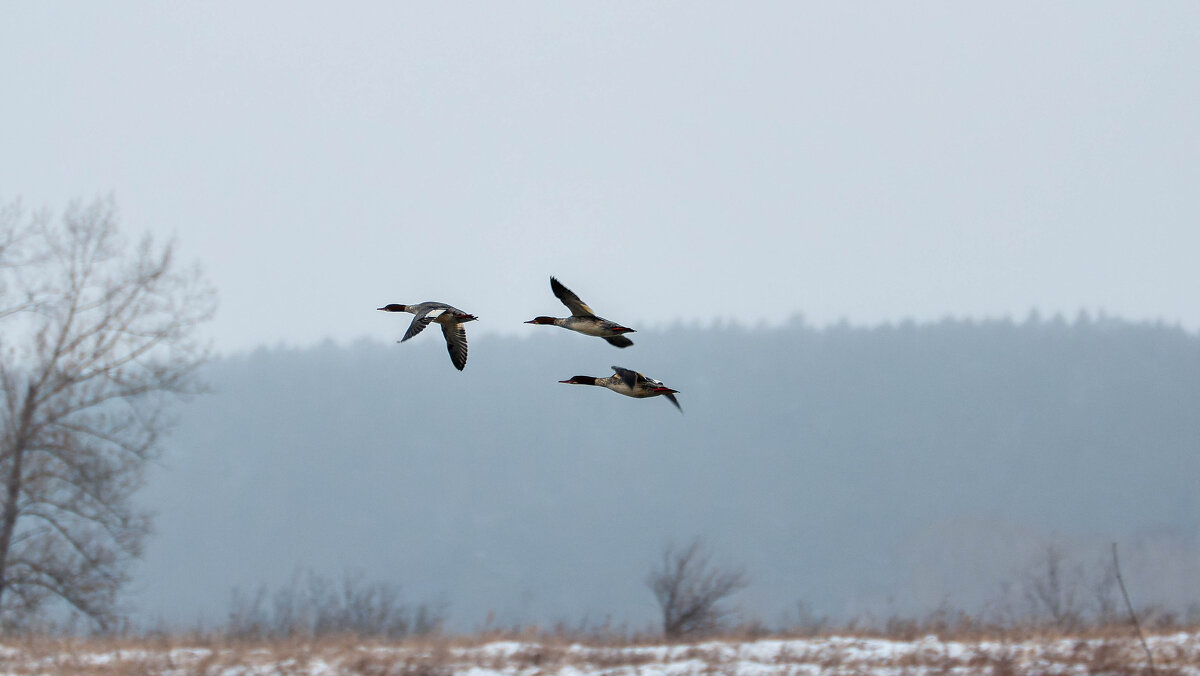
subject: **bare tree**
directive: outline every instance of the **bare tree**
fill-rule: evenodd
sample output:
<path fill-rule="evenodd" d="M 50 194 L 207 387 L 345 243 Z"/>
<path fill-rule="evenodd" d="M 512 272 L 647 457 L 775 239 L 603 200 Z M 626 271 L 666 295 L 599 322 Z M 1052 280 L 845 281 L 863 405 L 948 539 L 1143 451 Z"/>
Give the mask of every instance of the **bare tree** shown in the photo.
<path fill-rule="evenodd" d="M 1052 542 L 1042 550 L 1027 574 L 1024 586 L 1024 594 L 1033 617 L 1047 619 L 1055 627 L 1070 630 L 1082 625 L 1083 613 L 1078 597 L 1084 576 L 1081 566 L 1071 564 L 1060 546 Z"/>
<path fill-rule="evenodd" d="M 664 635 L 671 639 L 713 633 L 723 627 L 731 612 L 721 604 L 723 600 L 749 585 L 744 571 L 740 569 L 723 569 L 712 565 L 709 554 L 698 537 L 682 550 L 669 545 L 664 550 L 661 563 L 647 577 L 646 583 L 653 592 L 662 612 Z"/>
<path fill-rule="evenodd" d="M 145 464 L 158 455 L 161 435 L 171 426 L 167 409 L 174 395 L 198 392 L 195 371 L 208 352 L 194 337 L 196 325 L 212 316 L 216 299 L 196 269 L 180 269 L 170 244 L 158 245 L 148 236 L 132 247 L 119 234 L 112 198 L 71 205 L 56 225 L 46 214 L 25 220 L 13 206 L 0 210 L 1 306 L 0 351 L 0 621 L 8 628 L 30 621 L 58 600 L 104 629 L 115 617 L 115 598 L 150 526 L 149 517 L 130 500 L 142 483 Z"/>

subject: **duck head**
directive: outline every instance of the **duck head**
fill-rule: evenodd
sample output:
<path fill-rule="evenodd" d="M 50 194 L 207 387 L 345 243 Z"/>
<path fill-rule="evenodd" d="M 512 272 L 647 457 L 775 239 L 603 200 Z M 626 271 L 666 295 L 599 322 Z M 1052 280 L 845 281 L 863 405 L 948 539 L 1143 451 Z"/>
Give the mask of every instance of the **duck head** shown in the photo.
<path fill-rule="evenodd" d="M 407 306 L 403 304 L 389 304 L 382 307 L 376 309 L 380 311 L 395 312 L 407 312 Z"/>
<path fill-rule="evenodd" d="M 596 378 L 592 376 L 577 375 L 567 380 L 557 381 L 560 383 L 571 384 L 575 384 L 596 385 Z"/>
<path fill-rule="evenodd" d="M 531 320 L 523 322 L 529 324 L 554 324 L 556 318 L 545 316 L 538 316 Z"/>

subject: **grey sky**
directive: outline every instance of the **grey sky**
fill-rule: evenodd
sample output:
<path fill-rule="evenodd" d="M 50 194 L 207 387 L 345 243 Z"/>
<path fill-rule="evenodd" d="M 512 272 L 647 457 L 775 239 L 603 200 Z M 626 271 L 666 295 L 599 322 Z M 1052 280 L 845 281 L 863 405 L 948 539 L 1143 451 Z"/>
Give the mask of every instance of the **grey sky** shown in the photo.
<path fill-rule="evenodd" d="M 538 331 L 519 322 L 563 310 L 547 287 L 554 273 L 604 315 L 637 327 L 717 319 L 777 323 L 798 312 L 817 323 L 964 316 L 1093 311 L 1200 326 L 1200 265 L 1200 5 L 1193 2 L 981 3 L 238 3 L 5 3 L 0 28 L 0 199 L 60 210 L 67 199 L 114 192 L 127 227 L 177 235 L 185 257 L 200 259 L 221 293 L 222 309 L 211 329 L 219 349 L 399 334 L 402 325 L 373 309 L 385 303 L 443 300 L 481 316 L 474 333 Z"/>

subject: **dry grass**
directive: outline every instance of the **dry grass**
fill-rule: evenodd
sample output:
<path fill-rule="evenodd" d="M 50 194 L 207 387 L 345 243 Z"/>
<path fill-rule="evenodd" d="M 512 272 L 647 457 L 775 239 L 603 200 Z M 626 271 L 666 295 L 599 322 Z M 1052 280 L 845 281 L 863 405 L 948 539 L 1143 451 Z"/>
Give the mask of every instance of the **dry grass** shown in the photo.
<path fill-rule="evenodd" d="M 263 642 L 241 642 L 199 637 L 172 637 L 118 640 L 29 638 L 0 643 L 0 674 L 74 674 L 104 676 L 144 674 L 198 675 L 271 674 L 348 674 L 378 676 L 422 675 L 435 676 L 471 671 L 477 676 L 489 674 L 726 674 L 886 673 L 895 674 L 1149 674 L 1140 644 L 1126 632 L 1092 632 L 1086 635 L 1023 634 L 944 638 L 930 635 L 906 641 L 895 637 L 831 635 L 818 637 L 722 638 L 697 643 L 591 642 L 584 637 L 512 635 L 444 636 L 396 641 L 365 641 L 353 637 Z M 1200 630 L 1149 636 L 1158 674 L 1200 674 Z"/>

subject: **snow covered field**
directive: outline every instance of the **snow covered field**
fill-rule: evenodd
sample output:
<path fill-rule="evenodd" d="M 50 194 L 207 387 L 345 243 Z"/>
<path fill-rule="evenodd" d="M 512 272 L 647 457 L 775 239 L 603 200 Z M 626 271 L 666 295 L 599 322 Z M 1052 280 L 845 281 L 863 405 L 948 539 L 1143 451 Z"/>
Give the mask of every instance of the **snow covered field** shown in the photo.
<path fill-rule="evenodd" d="M 557 641 L 499 641 L 471 644 L 451 638 L 388 644 L 364 644 L 351 641 L 286 642 L 258 645 L 173 645 L 151 641 L 104 644 L 93 642 L 38 641 L 0 645 L 0 674 L 153 674 L 192 675 L 290 674 L 301 675 L 366 674 L 466 674 L 474 676 L 497 674 L 631 675 L 730 674 L 990 674 L 1035 673 L 1042 674 L 1139 673 L 1146 669 L 1145 655 L 1138 641 L 1128 638 L 1073 638 L 961 641 L 928 636 L 915 642 L 857 637 L 726 641 L 664 646 L 593 646 Z M 1200 633 L 1180 633 L 1149 638 L 1158 674 L 1200 674 Z"/>

